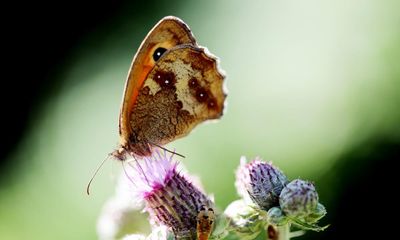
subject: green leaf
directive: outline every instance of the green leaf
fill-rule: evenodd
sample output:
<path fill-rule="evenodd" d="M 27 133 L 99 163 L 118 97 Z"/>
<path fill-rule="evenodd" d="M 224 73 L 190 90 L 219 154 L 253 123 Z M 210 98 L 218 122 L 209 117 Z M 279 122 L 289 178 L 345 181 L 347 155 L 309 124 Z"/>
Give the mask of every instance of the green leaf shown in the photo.
<path fill-rule="evenodd" d="M 329 224 L 325 226 L 321 227 L 316 224 L 312 223 L 307 223 L 303 221 L 296 219 L 292 218 L 290 219 L 293 223 L 293 224 L 300 228 L 300 229 L 305 230 L 310 230 L 319 232 L 324 230 L 330 226 Z"/>

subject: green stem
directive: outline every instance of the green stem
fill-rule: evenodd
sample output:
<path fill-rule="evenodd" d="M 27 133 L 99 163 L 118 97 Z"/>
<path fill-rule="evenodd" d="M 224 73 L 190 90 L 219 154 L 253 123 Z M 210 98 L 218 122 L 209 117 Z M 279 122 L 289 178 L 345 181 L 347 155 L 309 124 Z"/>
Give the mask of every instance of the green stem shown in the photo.
<path fill-rule="evenodd" d="M 284 224 L 286 225 L 280 226 L 276 229 L 278 229 L 278 236 L 277 240 L 289 240 L 290 238 L 290 228 L 289 224 Z"/>

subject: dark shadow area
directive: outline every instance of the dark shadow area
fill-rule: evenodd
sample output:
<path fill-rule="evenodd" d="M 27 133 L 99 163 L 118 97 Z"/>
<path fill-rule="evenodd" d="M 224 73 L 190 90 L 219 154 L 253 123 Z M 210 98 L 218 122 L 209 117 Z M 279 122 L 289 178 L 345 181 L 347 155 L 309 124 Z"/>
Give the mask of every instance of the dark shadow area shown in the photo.
<path fill-rule="evenodd" d="M 314 233 L 308 232 L 302 239 L 391 239 L 396 233 L 395 219 L 397 210 L 396 185 L 396 176 L 400 173 L 396 163 L 400 158 L 400 139 L 392 139 L 382 138 L 362 144 L 342 156 L 330 173 L 330 174 L 319 180 L 317 185 L 321 186 L 318 190 L 322 202 L 327 208 L 328 214 L 320 224 L 332 224 L 327 230 L 321 233 Z"/>
<path fill-rule="evenodd" d="M 62 1 L 57 3 L 47 2 L 19 2 L 12 6 L 6 7 L 8 14 L 6 20 L 7 24 L 2 34 L 5 38 L 6 43 L 5 56 L 7 61 L 6 76 L 3 83 L 7 85 L 7 91 L 2 91 L 1 101 L 4 106 L 1 121 L 1 133 L 8 133 L 2 137 L 0 152 L 1 169 L 5 170 L 11 163 L 7 161 L 9 155 L 24 136 L 29 120 L 35 115 L 40 105 L 48 99 L 49 95 L 57 94 L 62 83 L 54 81 L 63 69 L 63 64 L 73 48 L 86 34 L 102 25 L 116 14 L 121 2 L 115 1 L 107 3 L 94 3 L 78 1 Z"/>
<path fill-rule="evenodd" d="M 9 178 L 8 174 L 21 163 L 11 162 L 10 156 L 24 137 L 28 129 L 36 127 L 31 125 L 31 120 L 39 116 L 41 106 L 59 94 L 62 90 L 63 84 L 61 76 L 67 71 L 66 67 L 72 59 L 76 49 L 84 38 L 93 38 L 93 33 L 100 37 L 104 36 L 114 28 L 126 21 L 145 22 L 149 19 L 162 14 L 163 6 L 168 3 L 151 0 L 138 2 L 132 1 L 110 1 L 106 2 L 90 1 L 29 2 L 17 2 L 4 7 L 4 11 L 10 13 L 1 17 L 5 26 L 2 30 L 5 49 L 3 57 L 6 61 L 5 72 L 3 72 L 3 84 L 1 98 L 2 106 L 1 128 L 2 136 L 0 146 L 0 180 Z"/>

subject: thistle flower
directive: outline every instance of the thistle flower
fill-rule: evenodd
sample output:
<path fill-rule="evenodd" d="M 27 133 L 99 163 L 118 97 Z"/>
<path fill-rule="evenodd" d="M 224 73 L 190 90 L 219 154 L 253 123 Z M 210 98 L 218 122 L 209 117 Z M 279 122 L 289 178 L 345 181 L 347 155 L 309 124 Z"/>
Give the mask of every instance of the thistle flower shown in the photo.
<path fill-rule="evenodd" d="M 319 198 L 315 188 L 313 184 L 309 182 L 299 179 L 297 179 L 290 182 L 282 191 L 280 195 L 280 200 L 279 200 L 282 211 L 289 217 L 302 218 L 314 213 L 317 208 Z M 322 205 L 321 212 L 326 212 Z"/>
<path fill-rule="evenodd" d="M 272 207 L 279 205 L 279 196 L 282 190 L 288 182 L 286 176 L 277 168 L 270 163 L 263 162 L 260 158 L 255 158 L 251 163 L 246 163 L 246 157 L 241 157 L 241 163 L 236 173 L 236 180 L 235 184 L 239 195 L 248 201 L 249 197 L 260 209 L 267 211 Z"/>
<path fill-rule="evenodd" d="M 149 212 L 151 219 L 156 223 L 168 226 L 174 233 L 176 239 L 196 239 L 196 219 L 200 210 L 205 206 L 212 208 L 214 203 L 197 187 L 186 177 L 177 170 L 177 162 L 172 160 L 173 154 L 169 158 L 166 153 L 155 152 L 151 157 L 145 158 L 139 162 L 129 162 L 134 171 L 132 175 L 127 174 L 136 187 L 137 196 L 143 199 L 146 206 L 145 210 Z"/>

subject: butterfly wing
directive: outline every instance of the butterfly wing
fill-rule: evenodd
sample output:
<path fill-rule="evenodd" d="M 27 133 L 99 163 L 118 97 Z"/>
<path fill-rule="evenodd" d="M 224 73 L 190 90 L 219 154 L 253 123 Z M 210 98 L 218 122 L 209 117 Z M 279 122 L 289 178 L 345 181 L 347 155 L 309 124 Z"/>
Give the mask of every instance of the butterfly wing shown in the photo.
<path fill-rule="evenodd" d="M 157 23 L 153 29 L 148 34 L 142 43 L 133 59 L 129 73 L 126 82 L 121 107 L 119 121 L 120 145 L 126 147 L 129 143 L 129 138 L 132 134 L 131 123 L 131 117 L 133 109 L 133 106 L 137 101 L 138 96 L 143 84 L 149 73 L 153 68 L 156 63 L 156 59 L 154 59 L 155 53 L 158 49 L 167 50 L 182 44 L 189 44 L 196 46 L 196 42 L 188 26 L 181 20 L 175 17 L 165 17 Z"/>
<path fill-rule="evenodd" d="M 216 119 L 222 116 L 226 95 L 223 88 L 224 75 L 220 72 L 216 58 L 210 54 L 203 48 L 187 44 L 183 44 L 175 47 L 164 53 L 164 54 L 155 65 L 148 75 L 139 93 L 130 116 L 131 122 L 132 135 L 131 139 L 135 139 L 129 144 L 143 144 L 152 143 L 163 145 L 186 135 L 198 124 L 209 119 Z"/>

